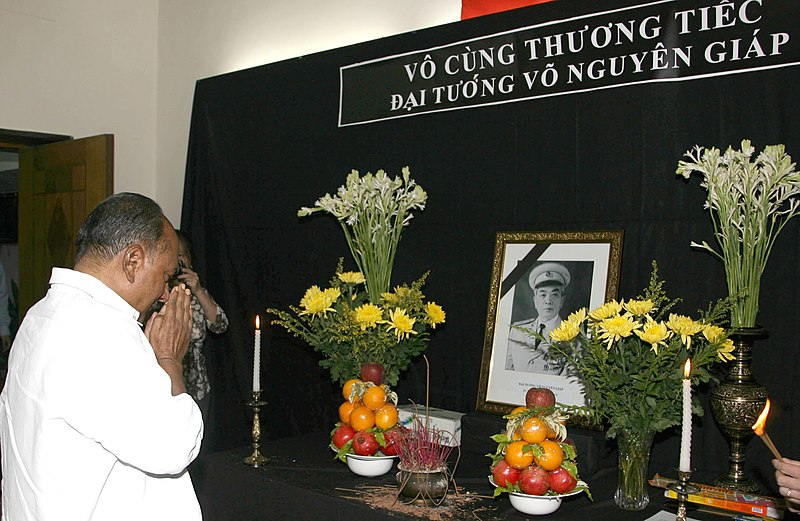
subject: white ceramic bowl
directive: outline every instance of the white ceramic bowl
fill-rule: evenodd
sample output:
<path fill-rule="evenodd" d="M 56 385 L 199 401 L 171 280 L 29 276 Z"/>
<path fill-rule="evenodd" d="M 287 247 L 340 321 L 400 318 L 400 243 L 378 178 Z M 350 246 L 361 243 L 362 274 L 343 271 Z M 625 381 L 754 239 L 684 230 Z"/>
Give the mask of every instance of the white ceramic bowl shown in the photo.
<path fill-rule="evenodd" d="M 577 490 L 566 494 L 546 496 L 532 495 L 519 492 L 515 492 L 509 493 L 509 499 L 511 504 L 516 510 L 529 515 L 544 515 L 549 514 L 555 511 L 560 507 L 563 498 L 578 494 L 582 490 Z M 494 487 L 496 485 L 490 476 L 490 482 Z"/>
<path fill-rule="evenodd" d="M 361 476 L 370 477 L 378 476 L 386 474 L 392 467 L 394 462 L 395 456 L 386 456 L 382 455 L 370 456 L 363 456 L 349 453 L 345 455 L 348 468 L 354 473 Z"/>

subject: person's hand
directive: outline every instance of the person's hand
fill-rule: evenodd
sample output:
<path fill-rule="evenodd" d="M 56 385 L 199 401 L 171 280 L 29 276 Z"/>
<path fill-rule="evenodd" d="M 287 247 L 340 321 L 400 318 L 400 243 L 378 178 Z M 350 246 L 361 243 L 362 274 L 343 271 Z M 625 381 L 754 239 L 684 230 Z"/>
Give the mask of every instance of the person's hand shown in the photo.
<path fill-rule="evenodd" d="M 773 459 L 772 463 L 776 470 L 775 475 L 777 483 L 779 486 L 779 493 L 787 499 L 787 505 L 792 512 L 800 512 L 800 461 L 792 460 L 788 458 L 784 458 L 781 460 Z"/>
<path fill-rule="evenodd" d="M 146 324 L 144 333 L 149 340 L 159 364 L 171 378 L 173 396 L 185 392 L 182 362 L 188 348 L 191 331 L 191 325 L 190 292 L 181 284 L 170 291 L 169 298 L 160 310 L 152 315 Z"/>
<path fill-rule="evenodd" d="M 199 275 L 189 267 L 184 267 L 181 272 L 177 277 L 178 279 L 186 285 L 186 287 L 190 289 L 193 294 L 197 295 L 199 291 L 203 289 L 199 279 Z"/>
<path fill-rule="evenodd" d="M 11 345 L 11 337 L 9 336 L 4 336 L 0 337 L 0 342 L 2 346 L 2 351 L 6 351 L 10 349 Z"/>

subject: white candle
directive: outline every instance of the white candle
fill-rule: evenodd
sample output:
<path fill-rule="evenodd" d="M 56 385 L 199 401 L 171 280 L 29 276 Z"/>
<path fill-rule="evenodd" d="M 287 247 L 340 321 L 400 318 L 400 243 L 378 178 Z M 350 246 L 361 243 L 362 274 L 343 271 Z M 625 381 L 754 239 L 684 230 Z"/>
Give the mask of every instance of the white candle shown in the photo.
<path fill-rule="evenodd" d="M 691 406 L 691 381 L 689 377 L 691 370 L 691 364 L 690 359 L 687 359 L 684 370 L 684 378 L 682 381 L 682 427 L 680 453 L 680 457 L 678 470 L 682 472 L 690 472 L 691 468 L 690 462 L 691 446 L 692 417 Z"/>
<path fill-rule="evenodd" d="M 252 388 L 253 392 L 260 392 L 260 358 L 261 342 L 260 319 L 258 314 L 255 319 L 254 355 L 253 372 L 253 384 Z"/>

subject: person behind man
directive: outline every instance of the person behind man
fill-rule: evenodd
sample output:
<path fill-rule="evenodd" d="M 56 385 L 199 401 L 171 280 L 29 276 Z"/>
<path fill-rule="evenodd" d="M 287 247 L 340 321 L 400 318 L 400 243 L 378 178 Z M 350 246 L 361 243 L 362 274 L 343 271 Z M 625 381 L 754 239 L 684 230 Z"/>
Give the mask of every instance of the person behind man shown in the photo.
<path fill-rule="evenodd" d="M 229 322 L 225 312 L 201 283 L 199 275 L 193 268 L 191 242 L 188 236 L 180 230 L 176 230 L 179 241 L 179 259 L 181 271 L 175 280 L 182 282 L 191 292 L 192 327 L 189 346 L 184 364 L 184 379 L 188 393 L 196 400 L 205 419 L 209 409 L 209 395 L 211 386 L 203 350 L 208 331 L 217 334 L 223 333 L 227 330 Z"/>
<path fill-rule="evenodd" d="M 85 520 L 100 521 L 141 520 L 202 520 L 202 514 L 186 467 L 199 453 L 203 431 L 201 414 L 194 400 L 185 392 L 182 361 L 188 345 L 190 322 L 189 293 L 182 284 L 169 290 L 167 282 L 178 267 L 178 242 L 174 229 L 155 202 L 139 194 L 121 193 L 104 200 L 91 212 L 78 231 L 75 269 L 53 268 L 48 294 L 27 312 L 11 349 L 7 381 L 0 397 L 0 442 L 2 446 L 2 497 L 3 519 L 16 521 Z M 159 312 L 151 315 L 143 329 L 137 320 L 158 298 L 166 302 Z"/>
<path fill-rule="evenodd" d="M 572 279 L 569 270 L 560 263 L 548 262 L 535 266 L 530 272 L 528 281 L 533 293 L 533 303 L 538 315 L 534 318 L 514 323 L 510 327 L 505 369 L 548 374 L 561 374 L 564 369 L 564 361 L 550 357 L 549 352 L 550 344 L 547 340 L 550 332 L 562 322 L 560 314 L 564 301 L 566 289 Z M 539 337 L 530 334 L 530 332 L 538 333 Z"/>

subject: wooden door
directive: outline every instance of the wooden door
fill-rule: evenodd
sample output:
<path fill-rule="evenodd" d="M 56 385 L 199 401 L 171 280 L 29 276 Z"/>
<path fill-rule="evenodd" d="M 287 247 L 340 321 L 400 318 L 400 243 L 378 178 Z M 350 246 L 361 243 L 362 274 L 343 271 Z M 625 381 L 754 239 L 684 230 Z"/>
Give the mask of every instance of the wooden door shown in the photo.
<path fill-rule="evenodd" d="M 57 142 L 21 150 L 19 156 L 19 283 L 20 320 L 31 306 L 44 296 L 49 286 L 49 278 L 53 267 L 73 267 L 77 231 L 88 213 L 101 201 L 113 193 L 113 135 L 100 135 L 92 137 Z"/>

